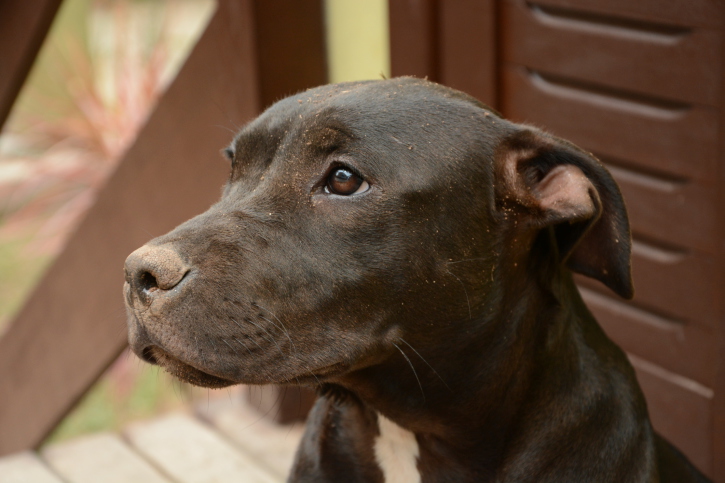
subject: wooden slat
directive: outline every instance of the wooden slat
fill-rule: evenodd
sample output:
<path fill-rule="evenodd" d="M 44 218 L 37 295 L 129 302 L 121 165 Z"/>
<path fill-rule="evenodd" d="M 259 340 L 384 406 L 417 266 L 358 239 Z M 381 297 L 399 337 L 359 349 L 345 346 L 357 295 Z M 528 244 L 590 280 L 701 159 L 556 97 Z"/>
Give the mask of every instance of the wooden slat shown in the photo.
<path fill-rule="evenodd" d="M 62 0 L 38 0 L 31 2 L 24 0 L 3 0 L 0 4 L 0 129 L 1 129 L 22 86 L 33 64 L 35 58 L 49 29 Z"/>
<path fill-rule="evenodd" d="M 147 458 L 175 480 L 182 483 L 242 482 L 251 483 L 270 483 L 283 480 L 272 475 L 249 456 L 237 450 L 199 421 L 185 415 L 177 414 L 149 422 L 132 425 L 124 432 L 131 444 Z"/>
<path fill-rule="evenodd" d="M 716 366 L 716 380 L 712 422 L 713 430 L 713 475 L 716 482 L 725 483 L 725 419 L 725 298 L 722 293 L 725 286 L 725 190 L 720 188 L 717 199 L 720 240 L 719 258 L 716 263 L 717 276 L 713 277 L 711 281 L 718 289 L 717 301 L 714 305 L 714 317 L 718 322 L 717 331 L 714 337 L 717 341 L 718 357 L 713 362 Z M 725 107 L 719 112 L 719 170 L 712 174 L 719 186 L 725 186 Z M 720 73 L 721 96 L 725 100 L 725 72 Z M 719 17 L 721 28 L 725 27 L 725 12 L 721 11 Z M 722 51 L 725 52 L 725 40 L 723 38 Z"/>
<path fill-rule="evenodd" d="M 622 192 L 627 206 L 630 222 L 634 232 L 652 239 L 665 240 L 672 245 L 687 245 L 697 238 L 713 240 L 717 238 L 717 225 L 718 213 L 715 201 L 718 189 L 711 184 L 704 185 L 691 180 L 673 179 L 609 164 L 609 169 Z M 665 219 L 669 220 L 666 224 L 661 221 Z M 607 158 L 601 158 L 607 164 Z"/>
<path fill-rule="evenodd" d="M 587 288 L 579 287 L 583 298 L 595 317 L 610 337 L 626 351 L 653 362 L 675 373 L 681 374 L 708 387 L 713 387 L 715 380 L 715 369 L 712 362 L 716 356 L 716 345 L 711 331 L 679 323 Z"/>
<path fill-rule="evenodd" d="M 7 456 L 0 458 L 0 483 L 65 483 L 58 476 L 51 472 L 45 464 L 33 452 L 25 452 Z"/>
<path fill-rule="evenodd" d="M 104 433 L 82 437 L 50 446 L 43 450 L 42 455 L 48 464 L 68 483 L 95 483 L 99 482 L 108 483 L 167 483 L 171 481 L 160 473 L 148 462 L 142 458 L 134 451 L 116 434 Z"/>
<path fill-rule="evenodd" d="M 632 272 L 635 288 L 634 305 L 653 308 L 659 313 L 680 321 L 706 330 L 714 334 L 718 329 L 718 319 L 713 316 L 713 307 L 716 306 L 719 294 L 719 286 L 711 281 L 716 280 L 718 269 L 714 258 L 691 250 L 671 249 L 646 243 L 635 238 L 633 245 Z M 584 277 L 577 277 L 577 282 L 597 290 L 603 290 L 602 285 L 591 279 Z"/>
<path fill-rule="evenodd" d="M 468 93 L 492 107 L 497 108 L 497 80 L 496 69 L 497 45 L 496 0 L 462 0 L 454 2 L 447 2 L 436 0 L 389 0 L 389 14 L 391 69 L 393 76 L 411 75 L 439 82 Z"/>
<path fill-rule="evenodd" d="M 609 95 L 584 86 L 574 87 L 550 80 L 519 66 L 510 66 L 502 68 L 502 109 L 505 115 L 513 120 L 530 122 L 549 129 L 554 133 L 598 154 L 631 163 L 635 166 L 705 183 L 714 183 L 712 175 L 717 169 L 718 129 L 718 113 L 717 109 L 704 107 L 678 108 L 658 107 Z"/>
<path fill-rule="evenodd" d="M 245 453 L 250 455 L 273 474 L 282 480 L 286 479 L 292 466 L 295 453 L 304 431 L 304 424 L 299 422 L 289 425 L 276 424 L 259 412 L 255 398 L 239 400 L 233 405 L 228 405 L 221 409 L 206 410 L 202 405 L 198 412 L 199 416 L 209 422 Z M 296 391 L 296 388 L 288 388 L 288 392 Z"/>
<path fill-rule="evenodd" d="M 653 32 L 650 28 L 625 27 L 609 24 L 607 18 L 593 18 L 579 19 L 552 11 L 542 10 L 522 0 L 502 1 L 502 60 L 539 70 L 652 96 L 660 96 L 666 99 L 713 106 L 719 104 L 719 93 L 718 75 L 721 63 L 720 45 L 722 40 L 720 32 L 708 29 L 678 30 L 671 32 L 664 26 L 664 32 Z"/>
<path fill-rule="evenodd" d="M 497 45 L 496 2 L 492 0 L 458 0 L 454 2 L 440 2 L 439 9 L 440 28 L 439 47 L 440 56 L 439 69 L 439 81 L 448 86 L 466 92 L 492 107 L 496 108 L 497 100 L 497 77 L 496 73 Z"/>
<path fill-rule="evenodd" d="M 623 16 L 645 20 L 659 21 L 675 25 L 717 27 L 723 28 L 723 3 L 711 0 L 672 0 L 666 1 L 656 0 L 535 0 L 531 3 L 545 5 L 579 9 L 618 16 Z"/>
<path fill-rule="evenodd" d="M 217 153 L 232 139 L 229 130 L 252 118 L 261 108 L 257 62 L 258 45 L 253 33 L 266 27 L 255 23 L 254 0 L 236 1 L 219 2 L 218 11 L 173 83 L 81 225 L 33 293 L 15 321 L 0 340 L 0 394 L 13 396 L 0 398 L 0 454 L 36 446 L 127 344 L 121 291 L 123 261 L 129 253 L 152 237 L 160 235 L 192 216 L 205 210 L 219 195 L 228 167 Z M 281 16 L 289 30 L 300 34 L 290 36 L 289 41 L 309 38 L 303 31 L 320 25 L 307 25 L 297 19 Z M 297 80 L 301 89 L 324 78 L 324 71 L 314 77 L 287 69 L 288 74 Z M 311 55 L 325 56 L 319 45 L 310 45 Z M 277 61 L 289 67 L 294 64 L 286 57 Z"/>
<path fill-rule="evenodd" d="M 438 41 L 437 0 L 389 0 L 390 44 L 391 72 L 393 76 L 411 75 L 431 80 L 438 81 L 439 66 Z"/>
<path fill-rule="evenodd" d="M 327 83 L 327 73 L 325 49 L 323 2 L 319 0 L 263 0 L 253 2 L 254 25 L 258 26 L 255 31 L 256 54 L 259 64 L 257 70 L 259 78 L 258 82 L 261 107 L 265 108 L 280 99 L 304 89 Z M 223 0 L 233 2 L 238 0 Z"/>
<path fill-rule="evenodd" d="M 638 379 L 647 400 L 650 417 L 655 430 L 678 447 L 699 469 L 708 474 L 712 473 L 713 466 L 712 437 L 712 391 L 679 375 L 669 372 L 647 361 L 630 355 L 630 359 L 636 371 Z"/>

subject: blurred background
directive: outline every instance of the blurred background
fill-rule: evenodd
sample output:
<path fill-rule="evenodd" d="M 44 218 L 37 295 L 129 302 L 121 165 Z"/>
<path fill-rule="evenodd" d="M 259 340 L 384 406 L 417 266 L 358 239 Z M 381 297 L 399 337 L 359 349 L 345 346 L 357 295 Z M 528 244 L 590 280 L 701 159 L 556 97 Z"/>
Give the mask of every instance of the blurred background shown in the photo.
<path fill-rule="evenodd" d="M 122 260 L 133 248 L 207 207 L 217 196 L 226 168 L 217 153 L 238 127 L 282 96 L 322 83 L 406 75 L 424 77 L 470 93 L 511 119 L 541 127 L 592 152 L 608 167 L 623 191 L 632 226 L 635 299 L 624 302 L 592 279 L 576 278 L 584 299 L 609 336 L 628 353 L 644 391 L 655 428 L 681 448 L 697 466 L 720 482 L 725 482 L 725 152 L 725 3 L 708 0 L 227 0 L 65 0 L 54 16 L 55 0 L 41 0 L 53 22 L 0 136 L 0 332 L 0 426 L 30 413 L 39 421 L 22 444 L 0 434 L 0 452 L 90 432 L 123 427 L 128 421 L 218 398 L 249 399 L 239 391 L 200 391 L 174 381 L 124 352 L 124 317 L 120 293 Z M 0 49 L 23 36 L 19 13 L 17 25 L 0 14 Z M 257 398 L 261 412 L 283 413 L 288 394 L 282 392 Z M 53 395 L 45 406 L 32 403 L 48 387 Z M 0 74 L 0 101 L 7 97 Z M 23 2 L 8 0 L 21 13 Z M 167 187 L 180 186 L 181 197 Z M 58 371 L 46 370 L 58 360 Z"/>
<path fill-rule="evenodd" d="M 161 93 L 175 74 L 207 22 L 213 8 L 211 1 L 157 2 L 69 0 L 64 2 L 0 137 L 0 331 L 4 330 L 44 270 L 59 252 L 141 126 Z M 91 431 L 114 428 L 135 415 L 149 414 L 175 404 L 191 392 L 183 385 L 174 389 L 166 376 L 139 364 L 125 353 L 51 437 L 52 441 Z"/>
<path fill-rule="evenodd" d="M 64 0 L 0 138 L 0 334 L 4 330 L 46 268 L 58 254 L 143 124 L 163 91 L 173 79 L 208 22 L 215 8 L 214 0 Z M 47 440 L 54 442 L 87 432 L 120 428 L 130 420 L 145 417 L 209 397 L 209 392 L 181 383 L 125 351 Z M 324 7 L 330 82 L 380 78 L 390 75 L 387 23 L 387 3 L 383 0 L 328 0 Z M 230 131 L 236 130 L 235 124 L 227 123 Z"/>

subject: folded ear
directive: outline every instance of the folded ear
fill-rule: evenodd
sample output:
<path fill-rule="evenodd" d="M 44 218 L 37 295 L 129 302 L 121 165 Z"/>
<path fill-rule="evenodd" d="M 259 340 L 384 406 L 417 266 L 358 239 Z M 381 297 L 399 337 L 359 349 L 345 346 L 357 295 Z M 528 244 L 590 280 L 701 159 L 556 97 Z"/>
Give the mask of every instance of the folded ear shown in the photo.
<path fill-rule="evenodd" d="M 562 263 L 572 270 L 600 281 L 624 298 L 631 298 L 633 294 L 630 266 L 631 238 L 627 214 L 620 191 L 608 171 L 591 155 L 567 142 L 531 128 L 523 128 L 505 139 L 497 149 L 495 166 L 497 206 L 534 227 L 553 227 L 559 256 Z"/>

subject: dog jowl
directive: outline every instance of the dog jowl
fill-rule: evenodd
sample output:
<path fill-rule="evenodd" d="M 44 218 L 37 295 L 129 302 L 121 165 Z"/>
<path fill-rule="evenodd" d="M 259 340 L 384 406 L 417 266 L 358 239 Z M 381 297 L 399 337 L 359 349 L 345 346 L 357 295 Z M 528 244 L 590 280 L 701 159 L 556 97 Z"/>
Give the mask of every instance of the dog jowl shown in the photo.
<path fill-rule="evenodd" d="M 243 129 L 225 151 L 232 167 L 220 201 L 205 212 L 135 251 L 127 260 L 125 294 L 131 347 L 138 356 L 193 384 L 215 388 L 235 384 L 293 384 L 314 386 L 320 395 L 310 415 L 289 481 L 605 482 L 706 481 L 677 450 L 653 432 L 642 393 L 624 353 L 607 338 L 582 301 L 572 279 L 572 271 L 597 279 L 624 298 L 632 297 L 629 224 L 621 195 L 610 175 L 595 158 L 575 146 L 532 127 L 510 123 L 465 94 L 423 80 L 402 78 L 319 87 L 280 101 Z"/>

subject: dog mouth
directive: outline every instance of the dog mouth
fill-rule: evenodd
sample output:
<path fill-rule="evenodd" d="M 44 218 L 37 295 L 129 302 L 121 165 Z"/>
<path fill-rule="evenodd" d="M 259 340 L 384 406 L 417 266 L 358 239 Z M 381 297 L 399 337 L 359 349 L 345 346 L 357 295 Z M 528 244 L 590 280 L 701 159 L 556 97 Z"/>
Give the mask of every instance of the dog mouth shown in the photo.
<path fill-rule="evenodd" d="M 201 387 L 215 389 L 226 387 L 245 382 L 243 381 L 235 381 L 214 375 L 199 369 L 175 357 L 157 346 L 149 346 L 142 350 L 142 359 L 151 364 L 160 366 L 170 374 L 182 381 Z M 290 377 L 285 377 L 278 381 L 249 381 L 255 384 L 288 384 L 295 382 L 300 385 L 317 386 L 328 381 L 345 372 L 348 367 L 346 363 L 339 362 Z"/>
<path fill-rule="evenodd" d="M 335 377 L 345 373 L 349 368 L 349 364 L 342 362 L 338 362 L 296 375 L 291 380 L 301 385 L 307 385 L 316 386 L 335 379 Z M 288 382 L 291 379 L 287 379 Z"/>
<path fill-rule="evenodd" d="M 170 374 L 175 377 L 183 381 L 197 386 L 214 389 L 226 387 L 237 384 L 237 382 L 216 376 L 203 371 L 184 362 L 173 356 L 157 346 L 151 346 L 143 349 L 142 354 L 142 358 L 149 363 L 160 366 Z"/>

